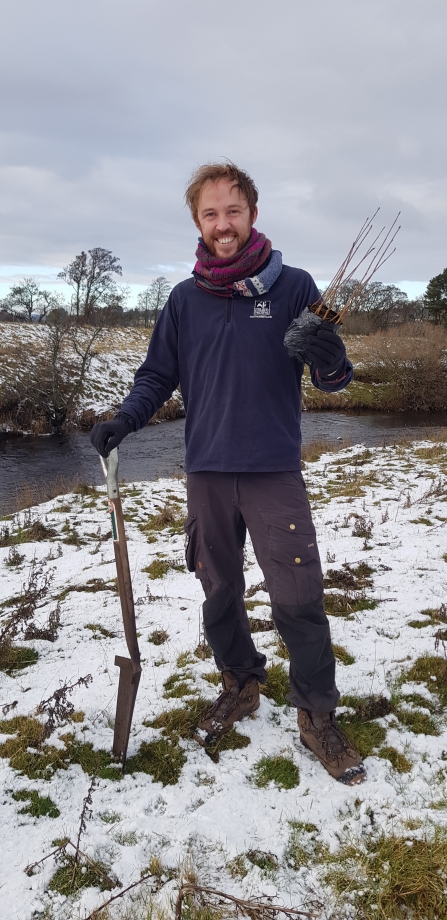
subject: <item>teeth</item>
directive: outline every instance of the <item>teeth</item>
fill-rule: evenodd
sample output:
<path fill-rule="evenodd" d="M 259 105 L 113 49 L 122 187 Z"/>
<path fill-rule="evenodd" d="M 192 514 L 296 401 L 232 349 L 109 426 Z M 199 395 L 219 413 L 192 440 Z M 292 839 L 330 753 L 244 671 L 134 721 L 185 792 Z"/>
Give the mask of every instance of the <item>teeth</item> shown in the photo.
<path fill-rule="evenodd" d="M 229 243 L 233 241 L 235 237 L 229 237 L 231 238 L 226 238 L 218 239 L 218 241 L 220 244 L 224 244 Z"/>

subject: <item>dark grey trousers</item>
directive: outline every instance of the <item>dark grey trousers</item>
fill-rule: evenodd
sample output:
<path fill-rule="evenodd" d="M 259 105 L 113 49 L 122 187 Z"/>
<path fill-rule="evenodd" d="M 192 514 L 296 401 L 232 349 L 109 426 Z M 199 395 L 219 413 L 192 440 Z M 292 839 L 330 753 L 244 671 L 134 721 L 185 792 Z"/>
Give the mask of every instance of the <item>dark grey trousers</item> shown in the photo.
<path fill-rule="evenodd" d="M 241 473 L 204 472 L 187 474 L 188 505 L 186 558 L 188 567 L 201 581 L 206 597 L 203 607 L 205 637 L 212 648 L 218 670 L 232 670 L 242 687 L 250 675 L 256 675 L 260 683 L 266 680 L 266 657 L 257 651 L 252 639 L 244 599 L 243 550 L 247 528 L 250 534 L 257 560 L 263 572 L 272 604 L 272 617 L 290 653 L 290 700 L 293 705 L 315 711 L 331 711 L 337 707 L 339 696 L 335 683 L 335 662 L 331 644 L 329 624 L 324 610 L 322 572 L 306 490 L 301 472 Z"/>

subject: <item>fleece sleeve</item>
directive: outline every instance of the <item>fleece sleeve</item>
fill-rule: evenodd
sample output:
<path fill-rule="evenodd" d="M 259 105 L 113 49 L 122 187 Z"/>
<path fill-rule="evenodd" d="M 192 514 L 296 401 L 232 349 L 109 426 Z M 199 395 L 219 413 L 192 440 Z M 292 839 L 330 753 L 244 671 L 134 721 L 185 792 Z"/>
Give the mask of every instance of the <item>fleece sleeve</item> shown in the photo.
<path fill-rule="evenodd" d="M 136 431 L 145 426 L 155 413 L 172 394 L 178 385 L 179 380 L 178 363 L 178 321 L 174 295 L 171 294 L 157 322 L 150 342 L 146 359 L 136 372 L 132 389 L 119 409 L 134 419 Z"/>

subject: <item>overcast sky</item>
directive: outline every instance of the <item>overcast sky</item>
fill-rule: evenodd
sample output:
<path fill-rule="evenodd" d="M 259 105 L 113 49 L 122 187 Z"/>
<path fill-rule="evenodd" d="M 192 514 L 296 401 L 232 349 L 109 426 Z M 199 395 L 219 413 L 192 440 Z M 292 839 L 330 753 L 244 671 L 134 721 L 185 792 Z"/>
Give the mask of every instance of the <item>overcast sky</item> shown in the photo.
<path fill-rule="evenodd" d="M 383 224 L 402 211 L 397 251 L 378 278 L 386 282 L 425 282 L 447 266 L 446 96 L 447 4 L 443 0 L 228 0 L 223 5 L 201 0 L 5 0 L 2 8 L 0 214 L 0 292 L 25 273 L 48 283 L 79 251 L 101 245 L 121 258 L 124 281 L 143 286 L 162 273 L 172 284 L 190 274 L 198 234 L 183 204 L 184 185 L 195 166 L 226 156 L 250 172 L 260 191 L 258 226 L 283 253 L 284 262 L 308 269 L 318 281 L 331 278 L 364 220 L 380 205 Z"/>

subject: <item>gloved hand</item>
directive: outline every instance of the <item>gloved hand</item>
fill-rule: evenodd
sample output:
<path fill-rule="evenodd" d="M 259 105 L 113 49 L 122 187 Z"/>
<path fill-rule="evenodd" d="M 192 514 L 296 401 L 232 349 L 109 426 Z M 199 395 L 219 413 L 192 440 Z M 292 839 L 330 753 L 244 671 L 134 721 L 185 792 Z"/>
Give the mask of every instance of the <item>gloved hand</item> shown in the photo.
<path fill-rule="evenodd" d="M 316 331 L 309 334 L 306 338 L 306 355 L 312 362 L 314 366 L 322 377 L 329 376 L 340 368 L 341 368 L 346 358 L 346 351 L 344 343 L 338 334 L 327 324 L 321 324 Z"/>
<path fill-rule="evenodd" d="M 114 418 L 109 421 L 96 423 L 90 434 L 90 441 L 103 458 L 107 458 L 111 450 L 118 446 L 121 442 L 130 432 L 134 430 L 135 424 L 134 419 L 124 413 L 118 413 Z"/>

